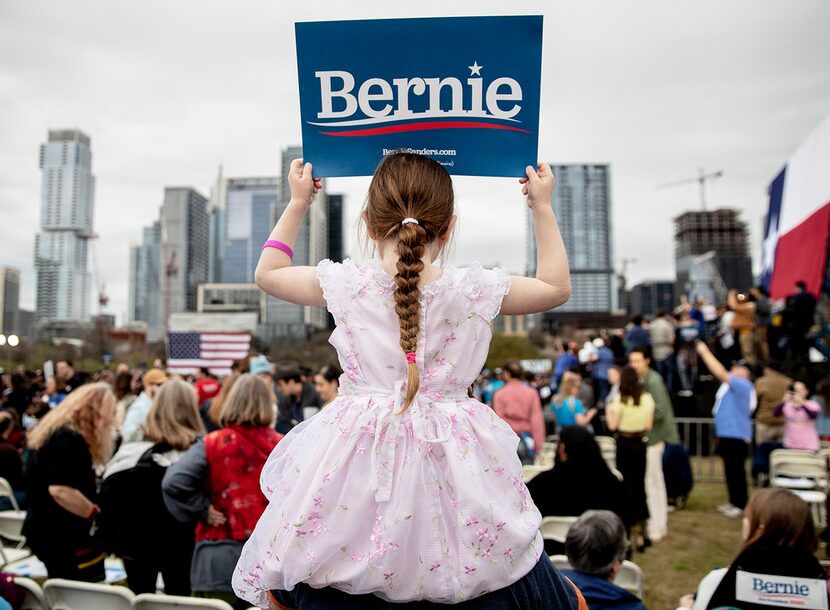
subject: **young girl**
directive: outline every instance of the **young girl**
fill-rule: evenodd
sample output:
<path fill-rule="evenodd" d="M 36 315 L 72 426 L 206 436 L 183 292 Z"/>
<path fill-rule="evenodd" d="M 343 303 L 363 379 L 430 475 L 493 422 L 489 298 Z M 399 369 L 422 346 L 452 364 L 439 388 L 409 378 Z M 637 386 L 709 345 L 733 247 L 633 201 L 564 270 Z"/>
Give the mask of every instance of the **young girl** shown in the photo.
<path fill-rule="evenodd" d="M 401 153 L 385 157 L 372 179 L 362 219 L 380 255 L 380 261 L 335 263 L 325 260 L 315 267 L 291 267 L 292 245 L 321 181 L 312 177 L 311 165 L 294 160 L 288 177 L 292 198 L 265 245 L 256 274 L 257 285 L 273 296 L 297 304 L 328 307 L 337 325 L 331 337 L 344 372 L 337 399 L 318 415 L 294 428 L 274 451 L 262 471 L 261 486 L 270 503 L 244 549 L 232 582 L 238 595 L 260 606 L 352 608 L 385 607 L 385 601 L 427 600 L 447 604 L 482 596 L 495 608 L 573 607 L 577 595 L 550 567 L 539 532 L 540 516 L 523 484 L 515 434 L 490 408 L 467 396 L 467 389 L 484 365 L 491 337 L 490 322 L 499 312 L 518 315 L 550 310 L 568 300 L 570 289 L 566 252 L 550 205 L 554 179 L 547 164 L 527 168 L 527 177 L 520 180 L 535 222 L 538 278 L 511 277 L 502 269 L 439 267 L 433 264 L 450 238 L 455 223 L 452 181 L 441 165 L 425 156 Z"/>
<path fill-rule="evenodd" d="M 586 411 L 582 403 L 577 397 L 580 391 L 581 381 L 579 376 L 570 372 L 566 372 L 563 377 L 559 391 L 552 401 L 551 408 L 556 420 L 557 430 L 573 425 L 588 426 L 598 411 L 594 408 Z"/>

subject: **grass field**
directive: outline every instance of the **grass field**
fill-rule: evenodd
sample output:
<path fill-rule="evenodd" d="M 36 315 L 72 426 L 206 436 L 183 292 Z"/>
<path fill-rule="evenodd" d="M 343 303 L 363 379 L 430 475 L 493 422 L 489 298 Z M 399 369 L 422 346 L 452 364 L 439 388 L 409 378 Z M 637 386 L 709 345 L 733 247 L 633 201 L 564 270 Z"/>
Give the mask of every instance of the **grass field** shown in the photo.
<path fill-rule="evenodd" d="M 695 591 L 701 578 L 714 568 L 727 566 L 737 553 L 741 538 L 741 520 L 728 518 L 716 512 L 716 506 L 727 500 L 725 483 L 696 483 L 685 509 L 669 513 L 669 532 L 667 537 L 641 554 L 636 552 L 632 560 L 644 570 L 645 582 L 644 603 L 649 610 L 674 610 L 681 596 Z"/>

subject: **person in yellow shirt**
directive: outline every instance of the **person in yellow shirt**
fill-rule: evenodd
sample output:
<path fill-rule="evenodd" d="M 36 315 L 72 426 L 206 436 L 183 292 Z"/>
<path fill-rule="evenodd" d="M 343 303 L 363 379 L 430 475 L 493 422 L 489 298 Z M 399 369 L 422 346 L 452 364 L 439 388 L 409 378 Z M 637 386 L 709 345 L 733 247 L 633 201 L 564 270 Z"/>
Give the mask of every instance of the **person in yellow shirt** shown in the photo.
<path fill-rule="evenodd" d="M 649 516 L 645 486 L 647 435 L 653 425 L 655 403 L 651 395 L 645 392 L 635 369 L 629 366 L 621 371 L 619 393 L 607 409 L 607 426 L 612 432 L 616 432 L 617 446 L 617 466 L 623 476 L 626 489 L 637 525 L 632 529 L 635 545 L 641 552 L 649 544 L 644 525 Z"/>

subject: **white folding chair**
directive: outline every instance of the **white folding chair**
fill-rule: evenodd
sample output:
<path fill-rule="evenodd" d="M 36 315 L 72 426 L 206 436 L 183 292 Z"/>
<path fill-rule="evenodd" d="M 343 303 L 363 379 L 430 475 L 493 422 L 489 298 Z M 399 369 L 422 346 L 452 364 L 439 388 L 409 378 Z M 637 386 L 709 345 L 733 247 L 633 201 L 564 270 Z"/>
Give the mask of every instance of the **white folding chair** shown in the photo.
<path fill-rule="evenodd" d="M 13 508 L 13 510 L 19 510 L 19 506 L 13 492 L 13 490 L 9 482 L 4 478 L 0 476 L 0 497 L 8 497 Z"/>
<path fill-rule="evenodd" d="M 126 587 L 111 585 L 90 583 L 61 579 L 48 579 L 43 586 L 44 595 L 52 610 L 131 610 L 135 595 Z"/>
<path fill-rule="evenodd" d="M 8 510 L 4 511 L 0 511 L 0 536 L 8 537 L 9 539 L 14 540 L 18 537 L 22 536 L 22 530 L 26 515 L 26 511 L 16 510 Z"/>
<path fill-rule="evenodd" d="M 26 591 L 26 593 L 19 610 L 49 610 L 49 606 L 46 602 L 43 591 L 39 584 L 35 581 L 29 578 L 15 576 L 14 580 L 15 584 Z"/>
<path fill-rule="evenodd" d="M 523 465 L 523 479 L 525 483 L 526 483 L 533 479 L 537 475 L 542 472 L 551 469 L 547 466 L 531 465 Z"/>
<path fill-rule="evenodd" d="M 552 468 L 555 461 L 557 443 L 545 441 L 541 450 L 537 455 L 536 464 L 545 466 L 548 468 Z"/>
<path fill-rule="evenodd" d="M 553 564 L 558 570 L 567 569 L 571 569 L 570 564 L 566 555 L 558 554 L 560 555 L 553 555 L 549 556 L 549 558 Z"/>
<path fill-rule="evenodd" d="M 227 602 L 216 599 L 208 599 L 184 597 L 159 594 L 141 594 L 136 596 L 132 606 L 133 610 L 171 610 L 178 608 L 193 610 L 234 610 Z"/>
<path fill-rule="evenodd" d="M 642 569 L 636 564 L 630 561 L 625 560 L 620 571 L 614 581 L 614 584 L 632 593 L 642 600 L 644 593 L 644 575 Z"/>
<path fill-rule="evenodd" d="M 620 571 L 613 583 L 635 595 L 642 600 L 644 593 L 644 575 L 642 570 L 636 563 L 626 560 L 624 560 Z M 552 555 L 549 558 L 557 569 L 572 569 L 572 568 L 566 555 Z"/>
<path fill-rule="evenodd" d="M 770 453 L 770 485 L 792 489 L 827 489 L 827 463 L 826 458 L 819 454 L 808 451 L 785 449 L 776 449 Z"/>
<path fill-rule="evenodd" d="M 777 449 L 770 453 L 770 484 L 775 487 L 782 487 L 788 489 L 800 497 L 810 505 L 814 520 L 817 526 L 823 526 L 827 523 L 825 511 L 828 485 L 826 458 L 822 455 L 807 451 L 784 449 Z"/>
<path fill-rule="evenodd" d="M 575 516 L 549 516 L 543 518 L 540 527 L 540 532 L 542 533 L 543 539 L 555 541 L 564 544 L 568 532 L 570 528 L 579 518 Z"/>
<path fill-rule="evenodd" d="M 18 542 L 19 547 L 10 547 L 3 544 L 2 539 L 0 539 L 0 568 L 3 568 L 8 565 L 16 562 L 28 557 L 32 556 L 32 552 L 28 549 L 23 547 L 25 543 L 25 537 L 21 536 Z"/>
<path fill-rule="evenodd" d="M 600 448 L 602 456 L 608 465 L 610 469 L 615 470 L 616 468 L 616 442 L 614 438 L 609 436 L 594 436 Z"/>

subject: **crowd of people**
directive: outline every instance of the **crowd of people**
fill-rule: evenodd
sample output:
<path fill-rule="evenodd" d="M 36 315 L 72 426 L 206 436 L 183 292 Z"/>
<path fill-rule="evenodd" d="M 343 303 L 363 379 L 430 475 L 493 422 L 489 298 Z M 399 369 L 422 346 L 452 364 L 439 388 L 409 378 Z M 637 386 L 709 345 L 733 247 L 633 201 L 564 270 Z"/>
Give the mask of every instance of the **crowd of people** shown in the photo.
<path fill-rule="evenodd" d="M 333 365 L 324 366 L 317 373 L 290 365 L 278 367 L 261 355 L 234 363 L 232 375 L 218 380 L 205 368 L 185 378 L 167 373 L 161 362 L 131 370 L 126 363 L 88 375 L 75 370 L 71 361 L 59 361 L 54 368 L 55 376 L 44 380 L 42 372 L 4 374 L 3 408 L 0 412 L 0 475 L 10 483 L 19 506 L 27 511 L 23 529 L 29 547 L 45 565 L 48 576 L 96 582 L 104 579 L 104 558 L 110 553 L 122 558 L 128 586 L 136 593 L 155 592 L 160 574 L 167 594 L 221 598 L 241 608 L 249 605 L 232 595 L 231 575 L 244 545 L 267 503 L 259 488 L 259 475 L 268 456 L 288 429 L 312 417 L 337 394 L 341 371 Z"/>
<path fill-rule="evenodd" d="M 234 363 L 231 375 L 219 380 L 204 369 L 187 378 L 167 372 L 162 362 L 132 370 L 125 364 L 87 376 L 65 360 L 36 373 L 5 374 L 0 439 L 7 446 L 2 473 L 27 511 L 23 533 L 50 576 L 100 582 L 108 553 L 122 557 L 129 587 L 137 593 L 153 591 L 160 575 L 167 593 L 223 598 L 235 607 L 388 608 L 394 603 L 416 602 L 421 609 L 460 603 L 469 608 L 570 608 L 641 607 L 612 584 L 630 545 L 642 552 L 668 535 L 669 497 L 677 504 L 692 486 L 670 494 L 666 466 L 682 449 L 671 396 L 687 397 L 696 390 L 700 364 L 720 385 L 712 409 L 730 500 L 718 509 L 729 518 L 744 517 L 745 544 L 732 567 L 710 586 L 703 582 L 697 599 L 729 600 L 737 571 L 769 562 L 768 544 L 797 546 L 792 576 L 815 577 L 814 565 L 802 555 L 815 549 L 815 538 L 797 498 L 755 494 L 748 502 L 745 462 L 752 437 L 752 417 L 763 385 L 765 442 L 814 447 L 822 409 L 811 402 L 808 384 L 780 377 L 774 355 L 805 361 L 807 352 L 805 321 L 816 307 L 803 287 L 778 314 L 762 294 L 731 294 L 721 314 L 698 300 L 648 322 L 638 315 L 624 332 L 605 332 L 565 346 L 546 378 L 529 375 L 513 360 L 495 374 L 479 374 L 487 356 L 494 316 L 544 312 L 563 304 L 571 294 L 566 252 L 550 204 L 554 181 L 548 164 L 528 168 L 520 183 L 534 222 L 538 277 L 509 276 L 504 269 L 438 267 L 434 263 L 450 240 L 455 222 L 452 182 L 445 169 L 428 157 L 398 152 L 384 158 L 373 177 L 362 218 L 380 260 L 292 267 L 292 244 L 321 184 L 309 164 L 293 161 L 287 178 L 292 198 L 263 248 L 256 284 L 270 295 L 300 305 L 327 307 L 337 326 L 331 338 L 344 371 L 328 365 L 316 372 L 272 364 L 261 354 Z M 543 515 L 581 516 L 561 549 L 547 547 L 539 529 Z M 524 485 L 522 466 L 538 460 L 550 433 L 557 439 L 555 464 Z M 564 550 L 573 568 L 570 580 L 555 570 L 546 552 Z M 616 469 L 603 457 L 596 435 L 615 436 Z M 765 368 L 757 390 L 752 376 L 761 356 Z"/>
<path fill-rule="evenodd" d="M 292 366 L 278 367 L 260 355 L 235 363 L 233 374 L 219 381 L 204 368 L 188 378 L 167 374 L 161 362 L 131 370 L 125 363 L 90 375 L 75 369 L 69 360 L 57 361 L 52 377 L 20 371 L 4 373 L 0 425 L 0 476 L 9 481 L 19 506 L 29 509 L 23 533 L 50 575 L 91 581 L 103 579 L 103 558 L 110 552 L 122 558 L 131 590 L 153 592 L 160 573 L 168 593 L 219 597 L 243 606 L 230 587 L 230 575 L 267 502 L 259 491 L 259 475 L 268 456 L 284 434 L 337 398 L 341 369 L 327 364 L 315 373 Z M 529 494 L 543 515 L 590 515 L 585 511 L 608 511 L 617 519 L 591 517 L 612 538 L 618 521 L 624 527 L 628 550 L 643 551 L 666 536 L 668 507 L 683 498 L 668 497 L 663 454 L 680 443 L 672 403 L 696 388 L 704 372 L 721 384 L 712 406 L 717 438 L 716 451 L 723 461 L 729 500 L 717 509 L 729 518 L 751 515 L 745 462 L 755 448 L 757 461 L 778 447 L 818 450 L 820 433 L 830 432 L 824 411 L 826 382 L 811 388 L 806 380 L 789 378 L 775 359 L 759 360 L 767 353 L 756 339 L 775 336 L 755 325 L 752 345 L 736 326 L 736 343 L 724 342 L 722 330 L 697 321 L 700 315 L 684 303 L 671 317 L 661 313 L 649 322 L 636 315 L 624 332 L 589 337 L 585 344 L 567 343 L 547 376 L 525 373 L 517 361 L 509 361 L 495 374 L 482 373 L 468 392 L 487 403 L 519 436 L 518 458 L 531 465 L 552 433 L 558 440 L 555 465 L 528 483 Z M 602 457 L 594 434 L 612 435 L 616 441 L 616 473 Z M 566 552 L 565 546 L 546 541 L 547 554 Z M 763 301 L 733 298 L 748 305 Z M 53 544 L 59 534 L 66 543 Z"/>

